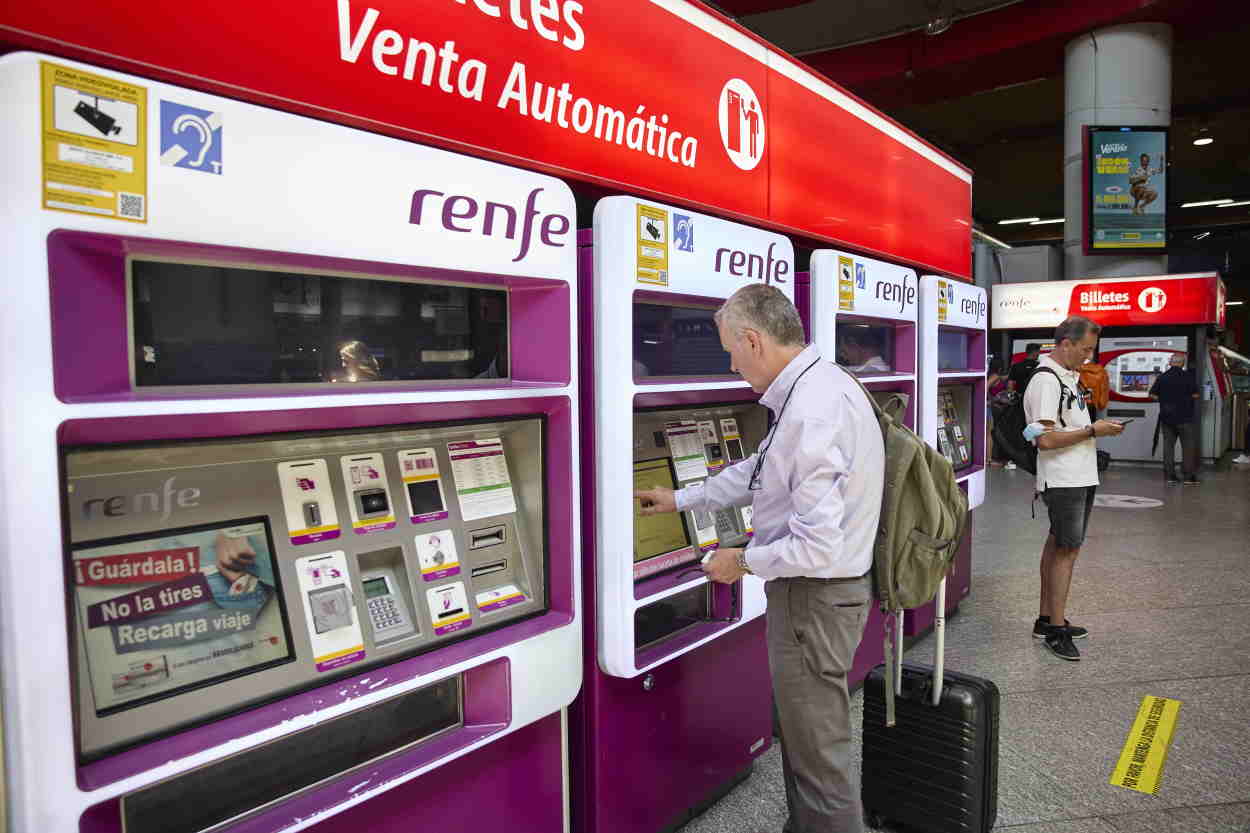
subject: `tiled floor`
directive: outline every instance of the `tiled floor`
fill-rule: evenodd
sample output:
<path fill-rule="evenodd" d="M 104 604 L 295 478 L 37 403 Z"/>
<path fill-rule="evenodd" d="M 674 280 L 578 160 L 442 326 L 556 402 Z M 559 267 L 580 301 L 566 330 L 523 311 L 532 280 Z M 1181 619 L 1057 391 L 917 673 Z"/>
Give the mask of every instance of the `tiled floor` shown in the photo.
<path fill-rule="evenodd" d="M 974 514 L 974 590 L 947 626 L 947 667 L 993 679 L 1002 691 L 998 820 L 995 829 L 1018 833 L 1250 833 L 1250 553 L 1250 467 L 1231 467 L 1207 468 L 1201 487 L 1166 487 L 1157 470 L 1117 465 L 1104 475 L 1102 492 L 1163 499 L 1162 507 L 1143 509 L 1096 508 L 1073 582 L 1068 618 L 1091 629 L 1090 638 L 1079 643 L 1083 661 L 1069 664 L 1053 657 L 1029 634 L 1037 603 L 1038 555 L 1046 527 L 1044 506 L 1037 502 L 1038 518 L 1030 517 L 1031 477 L 1022 472 L 990 471 L 988 501 Z M 1108 784 L 1109 776 L 1144 695 L 1166 696 L 1183 702 L 1159 794 L 1152 797 Z M 757 765 L 751 778 L 683 829 L 683 833 L 774 833 L 782 829 L 786 813 L 778 748 L 774 747 Z M 934 657 L 931 636 L 915 644 L 907 659 L 927 663 Z"/>

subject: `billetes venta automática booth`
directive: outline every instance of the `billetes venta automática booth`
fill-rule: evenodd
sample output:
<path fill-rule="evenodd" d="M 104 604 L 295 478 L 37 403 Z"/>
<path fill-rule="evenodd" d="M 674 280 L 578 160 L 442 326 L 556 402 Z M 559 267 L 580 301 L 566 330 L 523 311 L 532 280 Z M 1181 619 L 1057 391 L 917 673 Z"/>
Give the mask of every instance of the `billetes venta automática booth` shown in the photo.
<path fill-rule="evenodd" d="M 1133 461 L 1160 460 L 1163 450 L 1152 448 L 1159 405 L 1149 400 L 1149 390 L 1157 378 L 1168 369 L 1171 355 L 1184 354 L 1202 393 L 1200 412 L 1201 457 L 1215 460 L 1231 447 L 1233 420 L 1231 391 L 1216 335 L 1224 328 L 1226 288 L 1220 276 L 1214 272 L 996 285 L 993 289 L 993 328 L 1008 336 L 1012 363 L 1023 359 L 1028 343 L 1038 343 L 1046 353 L 1052 348 L 1054 328 L 1069 315 L 1083 315 L 1103 326 L 1095 358 L 1107 369 L 1111 399 L 1103 417 L 1133 420 L 1119 436 L 1100 438 L 1098 445 L 1116 460 Z"/>

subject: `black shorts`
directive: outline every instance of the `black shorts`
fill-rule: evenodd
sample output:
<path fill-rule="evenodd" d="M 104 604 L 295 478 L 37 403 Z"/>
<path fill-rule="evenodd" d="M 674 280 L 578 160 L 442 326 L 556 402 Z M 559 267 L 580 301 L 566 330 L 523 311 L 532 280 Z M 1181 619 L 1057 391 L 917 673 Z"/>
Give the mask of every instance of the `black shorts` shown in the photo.
<path fill-rule="evenodd" d="M 1055 537 L 1056 545 L 1064 549 L 1078 549 L 1083 545 L 1097 486 L 1085 487 L 1048 487 L 1042 496 L 1049 513 L 1051 534 Z"/>

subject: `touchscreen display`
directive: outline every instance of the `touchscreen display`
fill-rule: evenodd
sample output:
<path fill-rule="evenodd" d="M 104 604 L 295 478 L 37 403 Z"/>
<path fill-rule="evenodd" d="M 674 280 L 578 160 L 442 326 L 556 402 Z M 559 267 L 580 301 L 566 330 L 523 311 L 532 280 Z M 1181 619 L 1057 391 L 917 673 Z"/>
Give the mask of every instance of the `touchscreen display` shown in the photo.
<path fill-rule="evenodd" d="M 294 659 L 267 519 L 255 518 L 80 544 L 71 551 L 76 612 L 98 715 L 261 669 Z"/>
<path fill-rule="evenodd" d="M 641 504 L 639 500 L 634 499 L 634 561 L 639 562 L 653 557 L 685 548 L 691 543 L 682 518 L 682 513 L 669 513 L 647 516 L 640 515 Z M 675 488 L 671 465 L 667 458 L 634 462 L 634 489 L 649 489 L 658 486 Z"/>

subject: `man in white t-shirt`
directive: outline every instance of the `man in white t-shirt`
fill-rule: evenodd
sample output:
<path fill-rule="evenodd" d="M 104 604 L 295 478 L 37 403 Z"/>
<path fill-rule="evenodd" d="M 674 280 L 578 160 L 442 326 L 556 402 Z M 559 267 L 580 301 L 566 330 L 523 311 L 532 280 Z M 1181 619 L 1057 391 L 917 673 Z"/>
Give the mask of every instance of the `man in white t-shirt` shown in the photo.
<path fill-rule="evenodd" d="M 1024 394 L 1024 408 L 1028 423 L 1041 423 L 1047 430 L 1036 439 L 1038 450 L 1036 485 L 1049 511 L 1050 531 L 1042 551 L 1039 615 L 1032 632 L 1058 657 L 1074 662 L 1081 658 L 1072 640 L 1088 636 L 1087 629 L 1074 626 L 1064 617 L 1074 564 L 1083 543 L 1098 481 L 1096 437 L 1118 435 L 1125 426 L 1105 419 L 1092 423 L 1083 390 L 1079 382 L 1079 368 L 1093 353 L 1101 328 L 1087 318 L 1076 316 L 1066 319 L 1056 330 L 1054 351 L 1041 358 Z"/>

